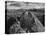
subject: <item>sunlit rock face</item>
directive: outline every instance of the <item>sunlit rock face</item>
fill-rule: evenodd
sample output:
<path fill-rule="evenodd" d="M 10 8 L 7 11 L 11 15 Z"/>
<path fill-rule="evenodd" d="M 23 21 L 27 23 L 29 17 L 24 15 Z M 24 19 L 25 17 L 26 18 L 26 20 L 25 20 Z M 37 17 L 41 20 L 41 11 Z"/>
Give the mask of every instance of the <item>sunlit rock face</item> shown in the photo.
<path fill-rule="evenodd" d="M 31 30 L 31 26 L 32 28 L 34 24 L 35 26 L 35 21 L 33 17 L 30 12 L 25 12 L 21 18 L 20 19 L 20 24 L 23 29 L 28 28 L 26 29 Z"/>

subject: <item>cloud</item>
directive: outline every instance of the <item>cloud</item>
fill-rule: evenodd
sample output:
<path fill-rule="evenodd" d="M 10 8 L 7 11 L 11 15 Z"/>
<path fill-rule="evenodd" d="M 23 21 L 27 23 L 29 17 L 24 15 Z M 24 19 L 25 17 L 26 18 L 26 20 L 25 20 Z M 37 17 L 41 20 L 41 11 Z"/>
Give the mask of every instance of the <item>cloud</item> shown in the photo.
<path fill-rule="evenodd" d="M 12 3 L 14 2 L 10 2 L 8 3 L 7 4 L 7 9 L 34 9 L 35 8 L 36 9 L 45 8 L 45 3 L 35 3 L 31 2 L 33 3 L 29 2 L 28 3 L 27 5 L 26 2 L 16 2 Z"/>

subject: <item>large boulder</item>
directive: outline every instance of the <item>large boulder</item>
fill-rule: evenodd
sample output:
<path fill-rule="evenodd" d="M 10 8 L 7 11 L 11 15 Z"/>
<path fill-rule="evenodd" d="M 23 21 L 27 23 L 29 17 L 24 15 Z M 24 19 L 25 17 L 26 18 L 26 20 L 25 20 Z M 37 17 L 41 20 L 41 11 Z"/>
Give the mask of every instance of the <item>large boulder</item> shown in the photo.
<path fill-rule="evenodd" d="M 35 26 L 35 21 L 33 17 L 30 12 L 25 12 L 27 13 L 24 13 L 22 17 L 20 19 L 20 24 L 23 29 L 28 28 L 26 29 L 31 29 L 31 26 L 32 28 L 34 24 Z"/>

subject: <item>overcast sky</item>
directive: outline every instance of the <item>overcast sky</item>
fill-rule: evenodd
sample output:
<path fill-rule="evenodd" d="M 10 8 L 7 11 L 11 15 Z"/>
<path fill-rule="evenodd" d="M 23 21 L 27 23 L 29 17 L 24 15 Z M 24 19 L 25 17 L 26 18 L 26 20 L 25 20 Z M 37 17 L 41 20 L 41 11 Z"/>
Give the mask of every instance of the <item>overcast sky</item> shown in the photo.
<path fill-rule="evenodd" d="M 15 2 L 7 2 L 7 9 L 35 9 L 33 8 L 38 9 L 45 8 L 45 4 L 44 3 L 40 3 L 28 2 L 17 2 L 13 1 Z"/>

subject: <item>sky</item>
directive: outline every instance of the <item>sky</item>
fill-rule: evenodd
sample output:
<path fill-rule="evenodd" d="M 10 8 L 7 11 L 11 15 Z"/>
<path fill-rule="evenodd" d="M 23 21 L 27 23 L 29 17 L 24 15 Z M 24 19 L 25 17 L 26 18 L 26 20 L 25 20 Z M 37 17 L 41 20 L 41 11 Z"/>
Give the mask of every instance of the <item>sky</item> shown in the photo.
<path fill-rule="evenodd" d="M 29 2 L 21 2 L 15 1 L 11 2 L 12 1 L 8 2 L 7 2 L 6 6 L 7 4 L 7 9 L 38 9 L 45 8 L 45 3 L 41 3 Z"/>

